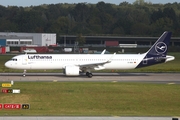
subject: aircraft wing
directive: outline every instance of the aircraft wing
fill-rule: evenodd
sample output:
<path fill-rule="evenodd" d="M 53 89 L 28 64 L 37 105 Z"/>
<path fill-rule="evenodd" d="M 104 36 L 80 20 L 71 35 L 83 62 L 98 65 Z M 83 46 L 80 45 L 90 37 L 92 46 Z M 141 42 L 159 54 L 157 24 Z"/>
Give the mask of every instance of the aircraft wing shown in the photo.
<path fill-rule="evenodd" d="M 81 67 L 94 67 L 99 65 L 103 65 L 110 62 L 106 61 L 105 62 L 93 63 L 81 64 L 78 65 Z"/>
<path fill-rule="evenodd" d="M 95 63 L 81 64 L 77 65 L 81 67 L 80 68 L 81 70 L 88 69 L 101 70 L 105 69 L 103 65 L 110 62 L 106 61 L 105 62 Z"/>
<path fill-rule="evenodd" d="M 104 69 L 104 66 L 103 65 L 107 63 L 109 63 L 113 60 L 112 59 L 116 53 L 114 53 L 110 58 L 103 62 L 91 63 L 83 64 L 79 64 L 77 65 L 81 67 L 80 68 L 92 69 L 99 70 Z"/>

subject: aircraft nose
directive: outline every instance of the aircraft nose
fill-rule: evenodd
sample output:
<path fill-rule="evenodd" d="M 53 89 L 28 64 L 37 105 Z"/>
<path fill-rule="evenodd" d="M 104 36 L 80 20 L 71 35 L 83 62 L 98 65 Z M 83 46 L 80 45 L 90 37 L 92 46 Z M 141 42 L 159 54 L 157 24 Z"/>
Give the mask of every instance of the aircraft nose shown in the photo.
<path fill-rule="evenodd" d="M 11 64 L 8 62 L 6 62 L 5 65 L 7 68 L 10 68 Z"/>

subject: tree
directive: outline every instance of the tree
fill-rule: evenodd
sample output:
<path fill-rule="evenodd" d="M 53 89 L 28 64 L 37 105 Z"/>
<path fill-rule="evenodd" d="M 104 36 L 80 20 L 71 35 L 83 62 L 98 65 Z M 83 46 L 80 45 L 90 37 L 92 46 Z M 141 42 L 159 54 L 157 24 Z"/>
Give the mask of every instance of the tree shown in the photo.
<path fill-rule="evenodd" d="M 144 35 L 147 35 L 151 33 L 152 31 L 150 26 L 146 24 L 142 23 L 136 23 L 138 24 L 134 24 L 131 29 L 131 34 L 134 35 L 140 35 L 138 36 L 142 35 L 140 36 Z"/>
<path fill-rule="evenodd" d="M 161 31 L 173 31 L 173 21 L 169 18 L 165 17 L 167 18 L 161 18 L 159 19 L 154 23 L 151 25 L 155 26 L 153 32 L 154 35 L 158 35 L 160 32 Z"/>
<path fill-rule="evenodd" d="M 82 33 L 83 35 L 96 34 L 113 34 L 128 35 L 135 34 L 144 35 L 151 36 L 149 35 L 155 36 L 161 34 L 163 30 L 167 29 L 173 31 L 173 35 L 180 36 L 179 32 L 180 30 L 180 4 L 176 2 L 177 3 L 159 4 L 151 4 L 144 1 L 146 0 L 136 0 L 133 5 L 127 2 L 123 2 L 118 5 L 103 2 L 99 2 L 96 4 L 79 3 L 77 4 L 55 4 L 35 6 L 25 7 L 10 6 L 6 7 L 0 5 L 0 30 L 3 31 L 28 32 L 55 32 L 58 34 L 75 34 Z"/>
<path fill-rule="evenodd" d="M 137 5 L 144 5 L 145 1 L 143 0 L 137 0 L 132 4 Z"/>

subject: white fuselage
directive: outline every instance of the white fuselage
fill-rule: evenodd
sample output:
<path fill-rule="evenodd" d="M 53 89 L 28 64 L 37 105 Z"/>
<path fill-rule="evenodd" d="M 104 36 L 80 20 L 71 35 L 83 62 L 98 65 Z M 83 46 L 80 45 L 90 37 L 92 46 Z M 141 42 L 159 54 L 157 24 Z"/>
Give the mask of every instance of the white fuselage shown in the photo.
<path fill-rule="evenodd" d="M 134 69 L 142 60 L 145 56 L 145 54 L 117 54 L 113 56 L 112 54 L 102 54 L 104 55 L 96 54 L 23 54 L 25 55 L 20 55 L 13 57 L 13 59 L 5 63 L 5 66 L 9 68 L 16 69 L 63 69 L 66 67 L 64 66 L 71 65 L 78 66 L 91 64 L 102 63 L 108 61 L 110 58 L 111 60 L 112 61 L 102 65 L 103 66 L 102 69 Z"/>

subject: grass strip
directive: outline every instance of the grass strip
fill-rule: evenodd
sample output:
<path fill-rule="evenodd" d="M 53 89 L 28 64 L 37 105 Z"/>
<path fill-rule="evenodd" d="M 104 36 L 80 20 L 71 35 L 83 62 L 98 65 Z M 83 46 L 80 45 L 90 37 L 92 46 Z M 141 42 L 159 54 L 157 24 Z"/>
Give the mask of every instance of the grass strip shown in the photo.
<path fill-rule="evenodd" d="M 61 116 L 180 116 L 180 86 L 178 85 L 159 84 L 141 83 L 122 83 L 118 82 L 114 83 L 108 82 L 15 82 L 14 89 L 20 88 L 22 93 L 18 94 L 8 94 L 0 93 L 0 103 L 19 103 L 21 104 L 26 103 L 30 104 L 30 110 L 0 110 L 0 115 L 16 115 L 20 116 L 33 115 L 52 116 L 56 115 Z"/>

